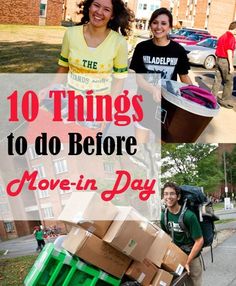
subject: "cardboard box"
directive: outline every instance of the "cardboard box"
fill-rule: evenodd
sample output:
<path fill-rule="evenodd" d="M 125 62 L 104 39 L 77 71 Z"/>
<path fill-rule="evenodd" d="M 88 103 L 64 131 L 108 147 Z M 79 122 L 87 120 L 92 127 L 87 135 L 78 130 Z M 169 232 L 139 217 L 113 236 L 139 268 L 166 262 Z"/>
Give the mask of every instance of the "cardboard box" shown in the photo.
<path fill-rule="evenodd" d="M 171 241 L 172 240 L 170 236 L 165 233 L 162 229 L 158 228 L 157 235 L 148 252 L 146 258 L 148 259 L 156 265 L 156 266 L 161 267 L 162 262 L 169 245 Z"/>
<path fill-rule="evenodd" d="M 125 274 L 130 278 L 135 280 L 141 284 L 141 285 L 148 286 L 150 285 L 150 283 L 154 277 L 158 270 L 158 268 L 152 264 L 149 260 L 145 259 L 143 260 L 145 261 L 141 262 L 133 261 L 129 268 L 128 269 Z"/>
<path fill-rule="evenodd" d="M 115 249 L 94 235 L 87 231 L 81 228 L 77 227 L 73 227 L 67 238 L 64 241 L 62 245 L 66 250 L 75 255 L 76 255 L 87 262 L 95 266 L 116 277 L 121 278 L 124 274 L 131 263 L 131 259 L 125 255 Z"/>
<path fill-rule="evenodd" d="M 168 271 L 174 272 L 178 275 L 181 275 L 184 269 L 184 267 L 187 261 L 188 256 L 177 246 L 173 243 L 171 242 L 169 245 L 163 260 L 162 267 L 164 269 Z"/>
<path fill-rule="evenodd" d="M 150 285 L 153 286 L 170 286 L 171 284 L 172 278 L 173 280 L 173 275 L 162 269 L 159 269 L 155 276 Z"/>
<path fill-rule="evenodd" d="M 156 228 L 142 216 L 132 207 L 119 207 L 119 212 L 115 219 L 112 223 L 103 239 L 103 240 L 122 252 L 135 260 L 142 262 L 146 256 L 149 249 L 155 238 L 156 234 Z"/>
<path fill-rule="evenodd" d="M 74 192 L 68 200 L 63 210 L 58 219 L 64 223 L 74 225 L 74 226 L 78 225 L 89 231 L 93 233 L 97 236 L 101 238 L 104 236 L 112 221 L 118 212 L 118 208 L 109 202 L 104 202 L 96 192 Z"/>

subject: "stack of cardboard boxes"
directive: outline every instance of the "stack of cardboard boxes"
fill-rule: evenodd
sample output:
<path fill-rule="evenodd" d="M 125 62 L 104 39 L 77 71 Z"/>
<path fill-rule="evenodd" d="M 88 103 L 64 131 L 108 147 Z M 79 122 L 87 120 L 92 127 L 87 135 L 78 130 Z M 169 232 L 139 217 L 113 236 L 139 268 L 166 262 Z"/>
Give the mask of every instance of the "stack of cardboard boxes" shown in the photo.
<path fill-rule="evenodd" d="M 187 257 L 178 247 L 171 242 L 171 238 L 162 230 L 148 221 L 135 210 L 131 207 L 118 207 L 109 202 L 103 202 L 97 193 L 93 192 L 89 193 L 72 193 L 71 197 L 58 219 L 72 227 L 68 235 L 62 245 L 65 250 L 91 264 L 116 277 L 120 278 L 126 275 L 132 280 L 136 280 L 142 285 L 163 285 L 167 286 L 171 284 L 174 272 L 179 276 L 183 272 Z"/>

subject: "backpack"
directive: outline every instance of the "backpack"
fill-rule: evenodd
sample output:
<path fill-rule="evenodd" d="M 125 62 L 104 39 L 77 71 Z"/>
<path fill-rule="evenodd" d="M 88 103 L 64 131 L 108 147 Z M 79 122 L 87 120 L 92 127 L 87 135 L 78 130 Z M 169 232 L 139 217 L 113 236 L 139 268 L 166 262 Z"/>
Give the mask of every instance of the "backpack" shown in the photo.
<path fill-rule="evenodd" d="M 211 109 L 216 109 L 217 107 L 217 102 L 216 98 L 212 93 L 205 89 L 201 88 L 197 86 L 192 85 L 188 85 L 188 86 L 181 87 L 180 90 L 181 96 L 187 99 L 196 103 L 204 106 Z"/>
<path fill-rule="evenodd" d="M 188 237 L 190 235 L 188 230 L 184 223 L 184 216 L 187 209 L 188 209 L 195 213 L 197 217 L 200 224 L 203 236 L 204 241 L 203 248 L 209 246 L 211 247 L 211 251 L 212 263 L 213 261 L 212 244 L 216 234 L 215 226 L 213 222 L 220 219 L 215 215 L 213 210 L 212 203 L 207 200 L 207 198 L 203 192 L 203 189 L 200 187 L 185 185 L 180 186 L 181 194 L 181 198 L 179 202 L 182 206 L 180 215 L 178 221 L 180 227 L 185 233 Z M 165 227 L 173 239 L 173 234 L 174 236 L 173 230 L 170 230 L 168 224 L 168 210 L 169 209 L 165 208 L 164 215 L 164 223 Z M 181 247 L 184 252 L 190 252 L 193 245 L 190 245 Z"/>

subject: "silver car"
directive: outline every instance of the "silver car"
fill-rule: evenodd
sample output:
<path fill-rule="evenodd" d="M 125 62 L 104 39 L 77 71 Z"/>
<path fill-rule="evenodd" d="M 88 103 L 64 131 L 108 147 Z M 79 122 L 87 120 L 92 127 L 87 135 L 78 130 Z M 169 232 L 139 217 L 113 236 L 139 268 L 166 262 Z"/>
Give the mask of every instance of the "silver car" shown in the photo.
<path fill-rule="evenodd" d="M 215 66 L 216 60 L 215 52 L 217 44 L 217 39 L 215 38 L 209 38 L 204 40 L 203 40 L 198 43 L 195 45 L 189 45 L 184 46 L 185 49 L 190 63 L 201 65 L 203 65 L 206 69 L 210 70 L 211 69 Z M 234 65 L 236 65 L 236 56 L 234 56 Z"/>

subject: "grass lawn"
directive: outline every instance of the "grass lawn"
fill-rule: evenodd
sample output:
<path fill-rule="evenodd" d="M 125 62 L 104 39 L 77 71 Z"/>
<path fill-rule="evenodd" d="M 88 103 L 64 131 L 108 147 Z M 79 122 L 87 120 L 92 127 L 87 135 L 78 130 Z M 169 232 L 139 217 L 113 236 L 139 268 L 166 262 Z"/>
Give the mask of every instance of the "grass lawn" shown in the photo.
<path fill-rule="evenodd" d="M 67 28 L 59 26 L 55 27 L 47 26 L 15 25 L 0 25 L 0 48 L 1 52 L 0 63 L 0 73 L 55 73 L 57 69 L 57 63 L 61 48 L 63 36 Z M 130 38 L 129 43 L 129 51 L 132 51 L 137 42 L 137 38 L 136 35 Z"/>
<path fill-rule="evenodd" d="M 63 36 L 66 29 L 65 27 L 36 26 L 22 25 L 0 25 L 0 48 L 1 52 L 0 63 L 0 73 L 52 73 L 56 72 L 58 59 L 60 52 Z"/>
<path fill-rule="evenodd" d="M 37 257 L 37 255 L 32 255 L 30 256 L 18 257 L 16 258 L 0 259 L 0 285 L 2 286 L 6 286 L 10 285 L 12 286 L 23 285 L 23 282 L 25 278 L 33 264 Z"/>
<path fill-rule="evenodd" d="M 236 219 L 234 218 L 230 219 L 223 219 L 216 221 L 215 220 L 215 224 L 223 224 L 236 221 Z"/>
<path fill-rule="evenodd" d="M 220 203 L 213 204 L 213 207 L 215 211 L 219 210 L 223 210 L 224 208 L 224 202 L 220 202 Z"/>

